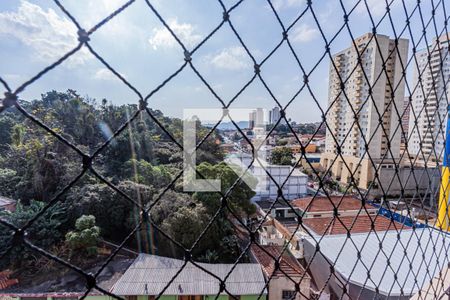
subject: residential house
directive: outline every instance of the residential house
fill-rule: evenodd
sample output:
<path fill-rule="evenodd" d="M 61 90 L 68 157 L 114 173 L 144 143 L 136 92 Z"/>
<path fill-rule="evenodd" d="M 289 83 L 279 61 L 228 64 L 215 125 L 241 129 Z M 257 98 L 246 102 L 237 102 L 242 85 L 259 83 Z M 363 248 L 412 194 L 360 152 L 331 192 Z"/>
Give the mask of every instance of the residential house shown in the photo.
<path fill-rule="evenodd" d="M 264 214 L 271 212 L 266 220 L 262 225 L 259 231 L 259 240 L 262 245 L 283 245 L 288 242 L 289 249 L 298 260 L 304 258 L 304 239 L 313 235 L 317 236 L 362 233 L 368 233 L 374 231 L 378 232 L 394 230 L 408 230 L 412 227 L 378 214 L 378 208 L 368 204 L 362 205 L 361 201 L 353 197 L 345 196 L 336 196 L 326 197 L 319 196 L 315 197 L 307 197 L 294 200 L 287 203 L 283 201 L 260 201 L 256 202 Z M 303 216 L 300 220 L 298 216 Z"/>
<path fill-rule="evenodd" d="M 292 254 L 298 259 L 303 259 L 303 241 L 301 236 L 297 234 L 298 230 L 295 229 L 291 230 L 289 229 L 276 219 L 269 217 L 267 221 L 263 223 L 259 231 L 258 230 L 259 244 L 262 245 L 275 245 L 282 246 L 287 244 L 287 247 Z"/>
<path fill-rule="evenodd" d="M 230 299 L 252 300 L 261 299 L 266 299 L 267 293 L 263 274 L 260 265 L 251 263 L 227 264 L 192 263 L 177 259 L 146 254 L 140 254 L 119 280 L 112 287 L 111 292 L 117 295 L 122 296 L 129 300 L 141 300 L 143 295 L 148 300 L 153 299 L 162 292 L 161 300 L 202 300 L 217 299 L 221 300 Z M 218 278 L 225 280 L 224 290 L 220 289 L 221 283 Z"/>
<path fill-rule="evenodd" d="M 102 271 L 97 279 L 98 286 L 105 290 L 129 300 L 153 300 L 162 292 L 160 299 L 165 300 L 202 300 L 217 299 L 222 300 L 235 299 L 246 300 L 267 299 L 267 291 L 264 276 L 260 265 L 255 263 L 223 264 L 192 263 L 177 259 L 146 254 L 140 254 L 134 259 L 115 259 Z M 7 297 L 17 300 L 66 300 L 76 300 L 83 296 L 86 291 L 85 282 L 82 276 L 73 271 L 63 272 L 68 269 L 61 269 L 61 273 L 50 280 L 47 279 L 39 283 L 21 283 L 13 285 L 5 289 L 0 289 L 0 299 Z M 85 299 L 90 300 L 112 300 L 113 298 L 94 288 Z M 220 289 L 221 284 L 218 278 L 225 279 L 224 291 Z M 35 275 L 32 280 L 39 280 L 41 276 Z M 85 270 L 89 272 L 95 273 L 95 270 Z"/>
<path fill-rule="evenodd" d="M 255 245 L 251 245 L 251 254 L 254 260 L 261 265 L 266 281 L 268 281 L 268 300 L 297 300 L 310 299 L 310 289 L 311 279 L 303 267 L 289 251 L 288 249 L 282 246 L 267 246 Z M 300 283 L 300 288 L 297 292 L 295 287 L 296 283 Z M 278 267 L 277 269 L 275 261 L 278 261 Z"/>

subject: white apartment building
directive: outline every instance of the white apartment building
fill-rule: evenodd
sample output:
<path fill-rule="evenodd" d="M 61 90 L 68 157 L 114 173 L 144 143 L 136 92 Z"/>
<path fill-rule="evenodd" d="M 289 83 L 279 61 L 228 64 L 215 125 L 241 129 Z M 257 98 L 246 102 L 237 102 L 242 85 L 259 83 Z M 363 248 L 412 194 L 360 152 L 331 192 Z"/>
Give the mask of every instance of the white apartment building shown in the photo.
<path fill-rule="evenodd" d="M 327 117 L 329 128 L 326 133 L 325 150 L 321 157 L 321 166 L 327 170 L 331 167 L 331 175 L 336 179 L 344 183 L 350 182 L 350 171 L 354 174 L 360 188 L 366 188 L 374 178 L 374 171 L 365 149 L 365 140 L 369 145 L 367 150 L 374 162 L 382 162 L 391 164 L 399 158 L 400 152 L 401 130 L 396 127 L 401 126 L 401 115 L 403 111 L 404 91 L 404 83 L 402 74 L 401 61 L 405 64 L 407 60 L 408 46 L 408 39 L 398 39 L 396 47 L 396 41 L 384 35 L 376 35 L 377 42 L 370 32 L 354 40 L 356 47 L 352 43 L 350 47 L 334 55 L 333 59 L 334 65 L 330 62 L 329 81 L 329 110 Z M 400 116 L 396 113 L 392 101 L 400 112 Z M 359 124 L 361 131 L 355 121 L 355 112 Z M 340 146 L 342 158 L 337 154 Z M 378 125 L 382 122 L 384 130 Z M 360 56 L 361 62 L 357 62 Z"/>
<path fill-rule="evenodd" d="M 252 200 L 257 201 L 263 199 L 269 199 L 273 200 L 277 199 L 278 193 L 278 186 L 282 186 L 282 192 L 285 199 L 290 200 L 304 197 L 307 193 L 307 188 L 308 176 L 300 171 L 300 170 L 287 165 L 274 165 L 268 164 L 262 157 L 259 161 L 255 161 L 249 170 L 251 173 L 258 181 L 257 185 L 255 189 L 256 194 Z M 249 166 L 252 160 L 252 155 L 245 153 L 235 153 L 230 155 L 226 158 L 228 162 L 238 165 L 245 169 Z M 267 175 L 266 171 L 272 176 L 273 180 Z"/>
<path fill-rule="evenodd" d="M 258 108 L 249 113 L 249 128 L 252 129 L 255 127 L 264 127 L 264 126 L 266 122 L 264 114 L 264 110 L 262 108 Z"/>
<path fill-rule="evenodd" d="M 252 173 L 258 180 L 258 184 L 256 188 L 256 194 L 253 200 L 268 199 L 277 199 L 278 193 L 278 186 L 282 187 L 282 192 L 285 199 L 290 200 L 296 199 L 300 197 L 304 197 L 307 193 L 307 186 L 308 176 L 300 171 L 299 169 L 295 169 L 291 166 L 283 165 L 265 165 L 264 168 L 260 166 L 256 166 L 252 167 Z M 266 170 L 272 176 L 273 180 L 267 175 Z"/>
<path fill-rule="evenodd" d="M 450 78 L 450 64 L 449 41 L 450 35 L 445 34 L 440 37 L 433 40 L 432 45 L 416 53 L 417 65 L 415 69 L 413 89 L 415 88 L 412 98 L 412 104 L 410 109 L 408 150 L 410 155 L 417 156 L 417 161 L 420 165 L 426 162 L 428 165 L 442 160 L 445 138 L 448 100 L 450 96 L 450 88 L 448 87 Z M 414 124 L 417 119 L 417 126 Z"/>

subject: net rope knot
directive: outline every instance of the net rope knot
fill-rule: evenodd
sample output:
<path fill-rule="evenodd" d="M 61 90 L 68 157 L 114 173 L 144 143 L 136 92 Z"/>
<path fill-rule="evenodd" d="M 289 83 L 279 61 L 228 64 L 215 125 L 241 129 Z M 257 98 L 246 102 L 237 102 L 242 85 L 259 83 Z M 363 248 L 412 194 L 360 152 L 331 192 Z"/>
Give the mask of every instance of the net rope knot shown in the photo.
<path fill-rule="evenodd" d="M 80 29 L 80 31 L 79 29 L 77 33 L 78 35 L 78 41 L 83 44 L 88 42 L 89 41 L 90 41 L 89 33 L 84 30 L 85 29 Z"/>
<path fill-rule="evenodd" d="M 18 98 L 16 94 L 10 92 L 6 92 L 4 93 L 5 97 L 2 101 L 2 105 L 5 109 L 6 108 L 13 106 L 17 103 Z"/>

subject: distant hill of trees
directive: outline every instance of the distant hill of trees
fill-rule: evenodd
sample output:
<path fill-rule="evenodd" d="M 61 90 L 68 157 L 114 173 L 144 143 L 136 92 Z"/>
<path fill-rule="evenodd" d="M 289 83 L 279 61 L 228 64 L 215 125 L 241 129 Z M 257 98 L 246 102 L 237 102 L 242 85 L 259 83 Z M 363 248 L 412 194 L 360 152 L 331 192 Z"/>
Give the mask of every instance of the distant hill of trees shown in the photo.
<path fill-rule="evenodd" d="M 182 171 L 183 162 L 182 151 L 147 113 L 143 112 L 99 154 L 93 163 L 93 169 L 117 187 L 120 191 L 145 207 L 151 207 L 150 222 L 145 223 L 127 245 L 139 251 L 156 253 L 160 255 L 180 257 L 185 252 L 165 236 L 168 235 L 186 248 L 190 248 L 220 207 L 220 195 L 216 193 L 183 193 L 181 178 L 171 185 L 172 180 Z M 0 114 L 0 195 L 18 200 L 19 208 L 16 213 L 1 212 L 0 217 L 18 226 L 22 225 L 82 172 L 82 159 L 78 153 L 26 118 L 13 107 Z M 58 204 L 28 230 L 27 238 L 37 245 L 64 254 L 66 234 L 74 230 L 76 220 L 83 216 L 94 216 L 102 238 L 118 243 L 125 239 L 141 220 L 141 211 L 116 191 L 100 180 L 91 172 L 86 172 L 76 184 L 61 196 Z M 74 89 L 63 92 L 52 91 L 42 95 L 42 99 L 20 103 L 24 108 L 85 153 L 92 154 L 139 109 L 136 105 L 114 105 L 106 100 L 99 102 L 87 97 L 81 97 Z M 218 215 L 203 239 L 199 240 L 193 250 L 196 259 L 206 261 L 232 261 L 238 256 L 238 245 L 226 210 Z M 222 186 L 224 193 L 238 177 L 222 162 L 223 156 L 218 141 L 221 137 L 214 131 L 205 141 L 197 153 L 197 162 L 206 178 L 222 178 Z M 254 192 L 242 182 L 230 196 L 230 206 L 236 214 L 244 216 L 254 213 L 254 208 L 249 200 Z M 183 128 L 182 120 L 164 116 L 159 110 L 151 110 L 152 115 L 182 146 Z M 8 251 L 9 260 L 2 260 L 0 268 L 12 266 L 18 268 L 30 261 L 33 254 L 27 249 Z M 11 232 L 0 225 L 0 254 L 7 249 L 12 240 Z M 210 130 L 199 123 L 197 127 L 197 141 L 201 140 Z M 169 186 L 169 190 L 160 198 L 161 192 Z"/>

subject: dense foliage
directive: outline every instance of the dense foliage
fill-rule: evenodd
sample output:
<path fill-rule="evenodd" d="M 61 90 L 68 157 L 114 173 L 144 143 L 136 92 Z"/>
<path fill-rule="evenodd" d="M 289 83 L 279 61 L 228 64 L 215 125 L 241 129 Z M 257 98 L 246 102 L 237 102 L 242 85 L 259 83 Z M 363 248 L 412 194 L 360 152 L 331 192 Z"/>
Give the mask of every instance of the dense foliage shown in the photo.
<path fill-rule="evenodd" d="M 288 147 L 276 147 L 271 153 L 271 163 L 277 165 L 292 165 L 292 162 L 294 158 L 292 151 L 292 149 Z"/>
<path fill-rule="evenodd" d="M 60 241 L 62 237 L 62 227 L 66 214 L 66 210 L 62 204 L 56 204 L 47 210 L 25 231 L 25 237 L 38 247 L 48 248 Z M 35 259 L 38 255 L 26 247 L 19 243 L 16 245 L 13 232 L 6 227 L 0 226 L 0 255 L 7 254 L 0 262 L 0 269 L 9 266 L 7 265 L 20 266 L 25 261 Z M 15 212 L 0 211 L 0 218 L 11 224 L 19 227 L 23 226 L 33 217 L 44 208 L 45 203 L 38 201 L 31 200 L 29 205 L 24 205 L 20 202 L 17 203 Z M 16 246 L 6 253 L 7 249 L 11 248 L 14 244 Z"/>
<path fill-rule="evenodd" d="M 117 188 L 113 189 L 90 172 L 86 172 L 76 184 L 58 198 L 58 205 L 49 210 L 39 221 L 29 229 L 29 237 L 35 239 L 38 245 L 47 249 L 55 245 L 69 245 L 72 250 L 95 247 L 89 242 L 85 244 L 78 238 L 84 230 L 96 233 L 95 228 L 101 228 L 101 238 L 118 244 L 137 227 L 135 238 L 129 240 L 126 246 L 136 250 L 177 257 L 184 255 L 184 250 L 180 247 L 192 248 L 196 258 L 207 261 L 232 261 L 238 253 L 238 246 L 228 211 L 223 210 L 211 225 L 209 222 L 221 205 L 219 193 L 183 193 L 180 180 L 171 185 L 172 180 L 179 174 L 183 165 L 182 153 L 171 137 L 175 138 L 178 143 L 183 144 L 183 122 L 178 119 L 165 117 L 160 111 L 151 110 L 152 115 L 171 135 L 166 134 L 153 119 L 144 111 L 104 149 L 100 152 L 93 163 L 93 168 Z M 0 114 L 0 196 L 7 197 L 20 201 L 16 213 L 3 212 L 1 217 L 18 226 L 30 218 L 82 172 L 82 159 L 78 153 L 26 118 L 13 108 Z M 85 153 L 92 154 L 139 109 L 136 105 L 114 105 L 105 100 L 99 103 L 72 90 L 65 92 L 52 91 L 42 95 L 42 99 L 29 102 L 20 102 L 22 106 L 69 142 Z M 222 179 L 222 192 L 226 192 L 239 177 L 223 163 L 223 155 L 219 146 L 221 138 L 218 132 L 213 132 L 204 142 L 197 152 L 197 162 L 205 177 Z M 253 191 L 241 181 L 229 196 L 228 204 L 236 216 L 245 217 L 253 213 L 255 209 L 249 200 L 253 195 Z M 0 225 L 0 252 L 11 240 L 11 233 Z M 209 129 L 197 123 L 197 141 L 203 140 Z M 11 262 L 23 260 L 19 251 L 10 251 Z M 149 220 L 143 217 L 142 208 L 150 209 Z M 81 228 L 80 223 L 89 223 L 89 228 Z M 164 195 L 160 195 L 165 188 L 169 188 Z M 203 239 L 197 239 L 204 230 Z M 177 240 L 177 245 L 170 240 Z"/>

